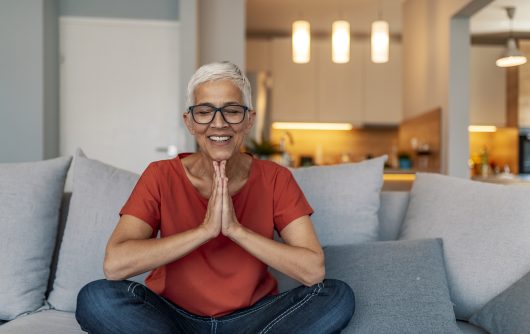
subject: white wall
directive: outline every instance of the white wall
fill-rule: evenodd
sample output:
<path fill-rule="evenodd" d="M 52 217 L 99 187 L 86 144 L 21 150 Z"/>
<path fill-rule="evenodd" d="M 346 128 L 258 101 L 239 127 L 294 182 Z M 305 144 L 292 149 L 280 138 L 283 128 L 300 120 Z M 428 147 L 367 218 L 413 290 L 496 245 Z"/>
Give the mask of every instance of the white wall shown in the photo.
<path fill-rule="evenodd" d="M 55 2 L 50 0 L 20 0 L 18 1 L 2 1 L 0 13 L 0 44 L 1 48 L 0 65 L 0 162 L 19 162 L 39 160 L 58 156 L 58 73 L 57 26 L 58 10 Z"/>
<path fill-rule="evenodd" d="M 492 0 L 407 0 L 404 4 L 403 32 L 404 86 L 404 117 L 407 119 L 439 107 L 442 109 L 442 152 L 441 160 L 443 172 L 454 176 L 469 177 L 467 163 L 469 155 L 467 126 L 469 122 L 469 16 Z M 460 17 L 454 18 L 456 13 L 460 13 Z"/>
<path fill-rule="evenodd" d="M 495 66 L 495 61 L 504 50 L 504 46 L 479 45 L 471 47 L 470 70 L 470 76 L 471 80 L 470 87 L 470 123 L 474 125 L 485 125 L 506 126 L 506 69 Z"/>
<path fill-rule="evenodd" d="M 245 19 L 246 15 L 245 6 L 245 0 L 200 0 L 199 9 L 199 35 L 200 65 L 206 64 L 211 62 L 227 60 L 232 62 L 239 66 L 243 70 L 245 70 Z"/>

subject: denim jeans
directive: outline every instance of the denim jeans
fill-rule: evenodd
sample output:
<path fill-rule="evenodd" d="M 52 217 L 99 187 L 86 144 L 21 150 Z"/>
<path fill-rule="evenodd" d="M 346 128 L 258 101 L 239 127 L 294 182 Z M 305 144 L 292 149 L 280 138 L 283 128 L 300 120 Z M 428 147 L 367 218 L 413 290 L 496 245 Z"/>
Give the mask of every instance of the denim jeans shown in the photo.
<path fill-rule="evenodd" d="M 314 334 L 339 333 L 349 322 L 354 312 L 355 303 L 352 289 L 342 281 L 334 280 L 326 280 L 310 287 L 302 286 L 278 295 L 265 297 L 254 305 L 220 317 L 207 317 L 191 314 L 153 292 L 143 285 L 132 281 L 115 281 L 99 280 L 87 284 L 78 294 L 76 317 L 82 329 L 92 334 L 123 333 L 129 334 L 140 333 L 172 334 L 179 333 L 192 334 L 215 333 L 247 333 L 251 334 L 264 333 L 309 333 Z"/>

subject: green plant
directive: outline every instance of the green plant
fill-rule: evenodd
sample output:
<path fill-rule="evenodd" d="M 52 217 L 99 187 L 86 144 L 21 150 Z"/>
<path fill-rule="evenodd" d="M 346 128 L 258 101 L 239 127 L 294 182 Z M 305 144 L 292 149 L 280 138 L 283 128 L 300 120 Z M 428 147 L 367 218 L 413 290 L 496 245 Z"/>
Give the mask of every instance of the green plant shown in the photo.
<path fill-rule="evenodd" d="M 411 154 L 407 152 L 399 152 L 398 155 L 398 159 L 404 159 L 411 160 Z"/>
<path fill-rule="evenodd" d="M 278 145 L 266 140 L 262 140 L 261 143 L 256 141 L 255 139 L 251 139 L 249 144 L 245 147 L 247 152 L 260 156 L 267 156 L 275 154 L 282 153 Z"/>

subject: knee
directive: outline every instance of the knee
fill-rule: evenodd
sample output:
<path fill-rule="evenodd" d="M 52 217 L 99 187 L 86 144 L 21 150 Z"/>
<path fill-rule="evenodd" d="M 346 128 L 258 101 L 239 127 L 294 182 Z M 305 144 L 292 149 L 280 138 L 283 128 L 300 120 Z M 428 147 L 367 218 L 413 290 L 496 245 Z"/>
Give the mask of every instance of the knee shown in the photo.
<path fill-rule="evenodd" d="M 79 292 L 77 297 L 76 316 L 78 319 L 87 316 L 91 316 L 88 314 L 97 311 L 105 312 L 105 305 L 109 305 L 109 300 L 115 297 L 119 290 L 122 290 L 127 283 L 124 281 L 110 281 L 103 279 L 87 283 Z"/>
<path fill-rule="evenodd" d="M 355 296 L 353 291 L 351 287 L 346 283 L 340 280 L 328 279 L 324 280 L 324 285 L 328 290 L 330 295 L 336 309 L 341 310 L 342 314 L 349 319 L 352 317 L 355 310 Z"/>

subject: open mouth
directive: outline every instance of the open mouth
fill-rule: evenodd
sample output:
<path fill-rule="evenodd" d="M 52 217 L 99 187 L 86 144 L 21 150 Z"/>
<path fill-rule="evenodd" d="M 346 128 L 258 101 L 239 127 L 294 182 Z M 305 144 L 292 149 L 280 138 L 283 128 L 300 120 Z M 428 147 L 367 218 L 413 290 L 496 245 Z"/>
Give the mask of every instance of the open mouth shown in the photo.
<path fill-rule="evenodd" d="M 208 136 L 208 138 L 212 141 L 219 143 L 227 142 L 227 141 L 231 139 L 231 136 Z"/>

